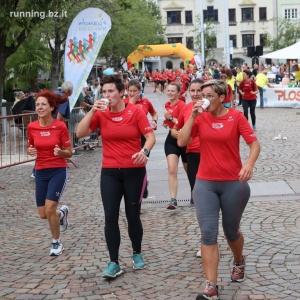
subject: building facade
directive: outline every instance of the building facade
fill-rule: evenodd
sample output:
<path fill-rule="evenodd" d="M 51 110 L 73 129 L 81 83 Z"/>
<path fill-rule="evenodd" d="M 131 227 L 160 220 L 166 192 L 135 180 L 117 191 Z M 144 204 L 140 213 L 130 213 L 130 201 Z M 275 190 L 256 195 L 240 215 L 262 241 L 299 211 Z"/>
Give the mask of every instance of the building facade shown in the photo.
<path fill-rule="evenodd" d="M 157 3 L 160 9 L 163 24 L 166 26 L 166 42 L 171 43 L 180 42 L 189 49 L 200 56 L 201 52 L 196 42 L 197 31 L 200 26 L 200 17 L 203 17 L 204 22 L 211 19 L 214 23 L 214 27 L 216 34 L 216 39 L 215 46 L 206 59 L 206 64 L 214 62 L 220 64 L 225 64 L 224 50 L 225 43 L 225 0 L 158 0 Z M 279 6 L 278 3 L 280 0 L 266 0 L 262 1 L 254 0 L 228 0 L 229 32 L 229 36 L 232 46 L 231 50 L 232 56 L 231 62 L 236 65 L 246 62 L 251 66 L 255 62 L 263 63 L 259 58 L 255 60 L 247 56 L 247 51 L 249 46 L 264 46 L 264 42 L 267 33 L 274 37 L 276 34 L 276 25 L 272 19 L 278 15 Z M 182 66 L 180 58 L 170 57 L 161 57 L 161 68 L 173 68 Z M 294 8 L 293 4 L 286 4 L 294 1 L 290 0 L 282 0 L 285 3 L 285 9 L 293 9 L 290 13 L 294 16 L 299 10 L 300 3 Z M 263 47 L 264 54 L 270 51 L 267 47 Z M 200 10 L 200 1 L 202 1 L 202 13 Z"/>

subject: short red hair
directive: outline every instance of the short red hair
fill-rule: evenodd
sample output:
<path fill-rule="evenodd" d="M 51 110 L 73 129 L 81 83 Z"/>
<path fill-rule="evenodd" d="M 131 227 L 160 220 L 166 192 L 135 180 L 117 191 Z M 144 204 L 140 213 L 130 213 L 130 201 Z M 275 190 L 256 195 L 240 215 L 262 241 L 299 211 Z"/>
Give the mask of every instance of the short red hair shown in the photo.
<path fill-rule="evenodd" d="M 68 101 L 68 95 L 65 94 L 61 95 L 49 90 L 43 90 L 36 95 L 36 99 L 40 98 L 38 97 L 43 97 L 47 99 L 50 106 L 50 107 L 54 107 L 53 113 L 55 113 L 59 105 Z"/>

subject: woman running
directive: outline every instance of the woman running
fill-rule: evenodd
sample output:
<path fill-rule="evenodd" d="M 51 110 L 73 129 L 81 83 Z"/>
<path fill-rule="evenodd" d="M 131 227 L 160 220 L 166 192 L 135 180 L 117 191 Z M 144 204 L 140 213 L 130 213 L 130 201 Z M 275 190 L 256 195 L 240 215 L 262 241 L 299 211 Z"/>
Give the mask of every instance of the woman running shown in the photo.
<path fill-rule="evenodd" d="M 256 118 L 255 111 L 257 100 L 257 96 L 255 95 L 259 92 L 256 83 L 251 79 L 252 73 L 248 70 L 244 70 L 243 73 L 243 81 L 240 83 L 239 88 L 239 92 L 241 93 L 242 97 L 242 104 L 245 118 L 248 120 L 248 108 L 250 108 L 250 112 L 252 124 L 253 129 L 256 130 Z"/>
<path fill-rule="evenodd" d="M 173 137 L 170 130 L 174 127 L 177 122 L 178 117 L 181 111 L 185 106 L 184 102 L 179 100 L 180 90 L 181 88 L 179 84 L 175 83 L 170 83 L 167 87 L 167 94 L 169 101 L 165 104 L 165 108 L 163 126 L 170 129 L 166 139 L 164 147 L 168 165 L 168 178 L 169 188 L 171 196 L 171 200 L 166 209 L 177 209 L 177 203 L 178 177 L 177 178 L 178 170 L 179 156 L 181 156 L 182 161 L 185 171 L 187 170 L 187 166 L 186 147 L 179 147 L 177 143 L 177 138 Z"/>
<path fill-rule="evenodd" d="M 36 99 L 36 109 L 39 119 L 29 124 L 27 128 L 28 132 L 28 154 L 32 156 L 36 156 L 35 170 L 36 202 L 40 218 L 48 220 L 49 225 L 52 236 L 52 246 L 50 252 L 50 256 L 56 256 L 62 254 L 64 248 L 60 236 L 60 232 L 65 231 L 68 226 L 68 206 L 64 205 L 58 209 L 58 204 L 61 198 L 67 182 L 68 174 L 68 166 L 66 159 L 72 157 L 72 149 L 67 128 L 64 122 L 52 118 L 60 104 L 68 101 L 68 95 L 64 94 L 63 96 L 56 94 L 51 91 L 45 90 L 37 94 Z"/>
<path fill-rule="evenodd" d="M 141 86 L 138 80 L 131 80 L 129 83 L 129 98 L 124 99 L 124 103 L 130 103 L 134 105 L 136 105 L 142 108 L 146 115 L 148 115 L 148 112 L 152 117 L 151 126 L 153 130 L 157 130 L 157 125 L 158 115 L 149 99 L 145 98 L 142 98 L 140 93 L 141 91 Z M 146 140 L 143 134 L 141 136 L 141 147 L 143 150 Z M 147 185 L 144 191 L 143 198 L 147 198 L 148 196 L 148 182 L 147 180 Z M 148 157 L 149 158 L 150 153 L 149 151 Z"/>
<path fill-rule="evenodd" d="M 246 119 L 240 111 L 226 108 L 222 104 L 227 92 L 227 84 L 219 80 L 212 80 L 202 85 L 202 97 L 210 101 L 207 111 L 200 114 L 198 109 L 203 105 L 203 101 L 199 101 L 195 104 L 189 119 L 178 135 L 178 142 L 179 146 L 185 146 L 194 138 L 199 137 L 201 144 L 201 159 L 193 192 L 193 198 L 195 202 L 196 213 L 201 233 L 201 243 L 202 261 L 206 278 L 204 293 L 198 294 L 196 299 L 219 299 L 219 292 L 217 284 L 217 273 L 219 261 L 219 251 L 217 242 L 220 210 L 222 214 L 222 223 L 225 236 L 233 254 L 233 267 L 231 275 L 231 282 L 242 282 L 245 278 L 245 258 L 243 254 L 244 238 L 239 229 L 241 218 L 250 196 L 250 188 L 247 182 L 252 178 L 254 165 L 260 152 L 260 146 L 254 133 Z M 250 153 L 246 162 L 242 165 L 239 146 L 240 135 L 250 147 Z"/>
<path fill-rule="evenodd" d="M 188 120 L 191 114 L 194 105 L 197 101 L 202 100 L 202 94 L 201 87 L 204 82 L 200 79 L 195 78 L 191 83 L 189 89 L 190 96 L 193 101 L 189 103 L 184 107 L 179 116 L 177 122 L 171 131 L 173 137 L 177 139 L 180 130 Z M 187 174 L 191 190 L 191 196 L 190 203 L 194 204 L 192 193 L 193 190 L 200 161 L 200 141 L 197 136 L 192 142 L 188 144 L 186 149 L 187 163 Z M 196 255 L 197 257 L 201 257 L 201 246 Z"/>
<path fill-rule="evenodd" d="M 96 129 L 100 127 L 103 145 L 103 154 L 100 185 L 101 194 L 105 217 L 105 236 L 110 258 L 107 269 L 101 275 L 105 278 L 114 278 L 123 272 L 119 264 L 120 231 L 118 221 L 121 200 L 124 196 L 126 218 L 128 223 L 128 233 L 131 240 L 133 251 L 133 269 L 144 269 L 146 266 L 141 252 L 142 250 L 141 246 L 143 233 L 143 229 L 140 217 L 140 210 L 142 197 L 146 184 L 146 171 L 145 167 L 147 160 L 147 156 L 149 152 L 155 144 L 155 137 L 153 131 L 145 114 L 139 107 L 130 103 L 126 104 L 122 100 L 125 88 L 121 78 L 117 75 L 111 75 L 109 76 L 104 76 L 101 82 L 103 99 L 97 100 L 92 108 L 78 125 L 77 132 L 77 137 L 82 137 L 87 136 Z M 141 148 L 141 133 L 145 136 L 146 141 L 142 150 Z M 109 104 L 106 103 L 108 98 Z"/>

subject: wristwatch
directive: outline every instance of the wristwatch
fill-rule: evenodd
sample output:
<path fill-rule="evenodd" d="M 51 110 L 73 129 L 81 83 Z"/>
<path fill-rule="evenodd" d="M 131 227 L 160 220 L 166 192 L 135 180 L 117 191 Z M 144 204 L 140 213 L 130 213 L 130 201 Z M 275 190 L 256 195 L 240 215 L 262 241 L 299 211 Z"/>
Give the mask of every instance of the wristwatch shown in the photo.
<path fill-rule="evenodd" d="M 169 121 L 173 121 L 173 116 L 170 116 L 169 119 Z"/>
<path fill-rule="evenodd" d="M 146 155 L 150 154 L 149 153 L 149 150 L 145 148 L 144 148 L 140 151 L 142 152 Z"/>

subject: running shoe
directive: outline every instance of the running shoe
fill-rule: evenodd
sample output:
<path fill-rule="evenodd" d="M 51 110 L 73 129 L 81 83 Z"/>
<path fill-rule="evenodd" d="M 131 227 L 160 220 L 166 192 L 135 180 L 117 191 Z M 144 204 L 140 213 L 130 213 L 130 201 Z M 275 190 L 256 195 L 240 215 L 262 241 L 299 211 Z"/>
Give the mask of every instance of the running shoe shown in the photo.
<path fill-rule="evenodd" d="M 108 266 L 104 272 L 102 273 L 102 277 L 105 278 L 115 278 L 119 275 L 123 273 L 122 269 L 121 269 L 119 264 L 117 264 L 114 262 L 109 262 Z"/>
<path fill-rule="evenodd" d="M 245 257 L 243 255 L 243 259 L 242 262 L 238 264 L 234 262 L 233 263 L 233 267 L 231 277 L 231 281 L 234 282 L 240 282 L 244 281 L 245 277 L 246 277 L 245 270 L 246 265 L 245 261 Z"/>
<path fill-rule="evenodd" d="M 73 156 L 80 156 L 79 152 L 77 150 L 73 150 L 72 153 Z"/>
<path fill-rule="evenodd" d="M 67 229 L 68 225 L 68 214 L 69 210 L 68 206 L 64 205 L 62 206 L 61 206 L 60 210 L 64 215 L 62 219 L 60 221 L 60 231 L 63 232 Z"/>
<path fill-rule="evenodd" d="M 194 201 L 192 197 L 191 195 L 190 204 L 194 205 Z"/>
<path fill-rule="evenodd" d="M 253 125 L 253 130 L 256 130 L 256 125 Z"/>
<path fill-rule="evenodd" d="M 214 283 L 207 280 L 206 280 L 205 284 L 206 284 L 205 288 L 203 292 L 197 295 L 196 300 L 202 299 L 211 300 L 215 300 L 219 299 L 218 285 L 216 287 Z"/>
<path fill-rule="evenodd" d="M 148 186 L 149 182 L 147 181 L 145 189 L 143 193 L 143 197 L 144 199 L 148 198 Z"/>
<path fill-rule="evenodd" d="M 137 253 L 139 254 L 135 254 L 132 256 L 133 262 L 133 269 L 144 269 L 146 266 L 143 258 L 141 253 Z"/>
<path fill-rule="evenodd" d="M 53 256 L 57 256 L 61 254 L 62 254 L 62 253 L 64 249 L 63 245 L 61 241 L 56 241 L 58 242 L 52 243 L 52 247 L 50 251 L 50 254 L 48 255 Z"/>
<path fill-rule="evenodd" d="M 177 200 L 175 198 L 171 198 L 171 200 L 167 207 L 167 209 L 172 210 L 176 209 L 177 207 Z"/>
<path fill-rule="evenodd" d="M 201 258 L 201 250 L 199 250 L 196 255 L 197 258 Z"/>
<path fill-rule="evenodd" d="M 33 179 L 35 179 L 35 174 L 33 172 L 30 177 Z"/>

